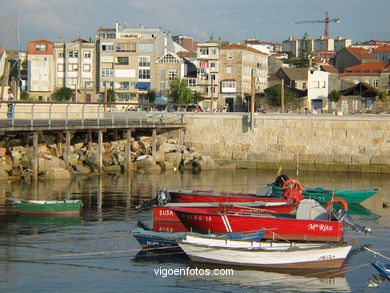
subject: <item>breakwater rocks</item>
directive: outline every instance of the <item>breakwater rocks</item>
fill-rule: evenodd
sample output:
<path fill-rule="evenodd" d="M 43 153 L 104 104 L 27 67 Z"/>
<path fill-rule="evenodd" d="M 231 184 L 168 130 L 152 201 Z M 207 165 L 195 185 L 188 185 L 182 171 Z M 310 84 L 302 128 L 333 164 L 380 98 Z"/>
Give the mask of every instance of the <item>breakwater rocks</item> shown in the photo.
<path fill-rule="evenodd" d="M 97 174 L 101 171 L 107 173 L 121 172 L 129 168 L 135 172 L 158 172 L 162 170 L 169 170 L 190 169 L 197 170 L 214 169 L 219 167 L 210 156 L 202 155 L 193 148 L 177 143 L 177 139 L 171 138 L 158 137 L 155 156 L 152 156 L 152 138 L 147 136 L 136 137 L 131 139 L 130 167 L 128 163 L 126 148 L 127 144 L 127 139 L 108 142 L 104 142 L 102 146 L 102 157 L 100 161 L 98 144 L 86 142 L 84 137 L 72 137 L 69 155 L 65 154 L 65 145 L 55 143 L 56 137 L 44 134 L 39 144 L 37 163 L 39 177 L 43 179 L 68 179 L 73 175 L 80 175 Z M 24 178 L 30 180 L 33 174 L 33 156 L 34 150 L 33 146 L 20 146 L 21 142 L 11 138 L 5 142 L 1 142 L 0 149 L 0 180 Z M 222 167 L 224 168 L 235 168 L 235 164 Z"/>

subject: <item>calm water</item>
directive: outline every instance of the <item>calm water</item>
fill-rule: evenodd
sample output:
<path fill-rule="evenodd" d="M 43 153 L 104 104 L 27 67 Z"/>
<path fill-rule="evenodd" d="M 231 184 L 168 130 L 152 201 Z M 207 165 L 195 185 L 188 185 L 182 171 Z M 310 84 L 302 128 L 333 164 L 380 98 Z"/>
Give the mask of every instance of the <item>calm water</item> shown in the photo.
<path fill-rule="evenodd" d="M 101 177 L 79 177 L 69 182 L 53 182 L 33 184 L 22 182 L 0 182 L 0 292 L 157 292 L 200 292 L 290 292 L 294 291 L 321 292 L 331 291 L 342 292 L 390 292 L 390 282 L 386 281 L 376 288 L 368 288 L 367 282 L 376 272 L 369 262 L 376 259 L 372 253 L 360 249 L 362 245 L 367 245 L 390 258 L 390 209 L 381 207 L 383 202 L 390 202 L 390 182 L 389 175 L 300 172 L 299 179 L 307 187 L 319 186 L 339 189 L 348 188 L 357 189 L 380 188 L 381 192 L 353 211 L 354 221 L 371 227 L 373 232 L 365 236 L 347 229 L 346 240 L 355 240 L 356 244 L 343 269 L 323 272 L 283 272 L 233 269 L 233 276 L 216 276 L 176 275 L 164 277 L 155 273 L 176 269 L 183 269 L 193 273 L 221 267 L 193 264 L 184 256 L 175 254 L 159 255 L 150 253 L 142 254 L 138 244 L 128 231 L 139 221 L 152 225 L 152 211 L 137 212 L 134 207 L 142 200 L 151 198 L 159 187 L 193 189 L 252 192 L 275 179 L 275 171 L 231 170 L 217 171 L 213 170 L 194 174 L 190 172 L 169 172 L 161 174 L 106 175 Z M 84 207 L 80 218 L 56 219 L 18 217 L 14 206 L 5 198 L 10 195 L 27 199 L 61 199 L 65 196 L 83 200 Z M 295 177 L 295 172 L 288 172 L 290 177 Z M 379 261 L 387 261 L 378 257 Z"/>

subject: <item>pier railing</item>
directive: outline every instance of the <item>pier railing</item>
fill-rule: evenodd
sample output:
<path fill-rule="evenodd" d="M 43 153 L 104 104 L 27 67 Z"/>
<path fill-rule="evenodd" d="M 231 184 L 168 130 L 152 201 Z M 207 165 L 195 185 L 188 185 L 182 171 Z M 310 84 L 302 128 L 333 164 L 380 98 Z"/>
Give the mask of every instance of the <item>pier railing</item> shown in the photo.
<path fill-rule="evenodd" d="M 137 126 L 154 127 L 164 127 L 185 125 L 185 113 L 179 111 L 169 112 L 164 109 L 166 105 L 160 106 L 161 111 L 156 110 L 156 105 L 144 104 L 134 104 L 122 103 L 110 104 L 88 103 L 54 103 L 30 102 L 26 103 L 20 102 L 2 102 L 0 109 L 0 129 L 33 129 L 37 128 L 54 129 L 83 128 L 118 127 L 133 127 Z M 9 104 L 12 104 L 13 110 L 11 114 Z"/>

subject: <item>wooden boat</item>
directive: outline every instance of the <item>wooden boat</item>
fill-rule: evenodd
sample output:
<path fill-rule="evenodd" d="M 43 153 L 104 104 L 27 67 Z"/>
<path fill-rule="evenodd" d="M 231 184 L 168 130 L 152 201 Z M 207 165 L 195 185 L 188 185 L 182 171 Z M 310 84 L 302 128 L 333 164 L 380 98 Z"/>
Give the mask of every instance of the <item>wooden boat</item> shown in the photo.
<path fill-rule="evenodd" d="M 329 268 L 340 268 L 346 258 L 352 247 L 349 243 L 334 244 L 325 243 L 273 242 L 259 242 L 213 238 L 211 237 L 207 238 L 199 236 L 187 235 L 183 240 L 178 243 L 181 248 L 193 261 L 229 265 L 251 267 L 295 268 L 318 268 L 322 269 Z"/>
<path fill-rule="evenodd" d="M 180 248 L 177 243 L 180 240 L 187 235 L 192 235 L 206 237 L 212 237 L 220 239 L 237 239 L 251 241 L 261 241 L 264 231 L 260 230 L 256 231 L 233 233 L 220 234 L 216 235 L 212 234 L 208 235 L 204 235 L 199 233 L 187 232 L 168 233 L 166 232 L 155 232 L 150 230 L 146 230 L 140 227 L 131 230 L 130 234 L 134 237 L 143 248 L 149 249 L 180 250 Z"/>
<path fill-rule="evenodd" d="M 314 199 L 320 203 L 325 204 L 334 197 L 338 197 L 343 199 L 349 204 L 355 204 L 360 203 L 371 197 L 380 191 L 379 189 L 363 190 L 353 190 L 349 189 L 339 190 L 334 190 L 326 189 L 319 187 L 309 189 L 303 189 L 302 192 L 303 197 L 306 198 Z M 272 194 L 276 196 L 282 196 L 283 192 L 282 187 L 272 184 L 268 184 L 272 189 Z"/>
<path fill-rule="evenodd" d="M 14 202 L 17 209 L 21 214 L 36 215 L 63 215 L 63 216 L 67 215 L 72 216 L 80 214 L 82 207 L 82 200 L 65 200 L 61 201 L 49 200 L 25 200 L 13 198 L 8 198 Z"/>
<path fill-rule="evenodd" d="M 313 241 L 329 241 L 338 242 L 342 240 L 343 236 L 343 222 L 360 232 L 367 232 L 368 229 L 355 224 L 345 211 L 340 210 L 337 216 L 329 212 L 315 201 L 311 199 L 304 199 L 298 206 L 296 215 L 280 213 L 259 214 L 249 213 L 209 213 L 205 208 L 172 208 L 178 216 L 182 222 L 189 230 L 202 233 L 217 233 L 238 232 L 252 230 L 265 229 L 264 239 L 279 239 Z"/>
<path fill-rule="evenodd" d="M 235 212 L 268 213 L 277 212 L 285 213 L 289 213 L 293 211 L 293 209 L 297 207 L 297 204 L 293 203 L 280 202 L 272 202 L 254 201 L 252 202 L 242 202 L 220 203 L 213 202 L 209 203 L 169 203 L 163 206 L 159 207 L 153 207 L 153 219 L 156 221 L 180 221 L 180 220 L 171 208 L 180 207 L 198 207 L 207 208 L 208 211 L 212 213 L 224 211 L 226 212 L 228 211 L 232 213 Z"/>
<path fill-rule="evenodd" d="M 372 263 L 373 267 L 380 273 L 380 275 L 386 278 L 390 281 L 390 264 L 386 264 Z"/>

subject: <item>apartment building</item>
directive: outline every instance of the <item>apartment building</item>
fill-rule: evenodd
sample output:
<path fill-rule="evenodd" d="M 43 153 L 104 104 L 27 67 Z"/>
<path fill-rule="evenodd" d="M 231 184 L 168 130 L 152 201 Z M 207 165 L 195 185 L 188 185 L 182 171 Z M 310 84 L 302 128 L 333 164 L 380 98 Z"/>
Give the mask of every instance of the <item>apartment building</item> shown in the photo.
<path fill-rule="evenodd" d="M 115 28 L 100 28 L 97 32 L 96 39 L 98 76 L 97 77 L 97 90 L 100 95 L 101 100 L 107 87 L 115 90 L 119 102 L 147 102 L 145 96 L 148 91 L 153 90 L 160 96 L 165 96 L 166 92 L 169 87 L 169 81 L 175 78 L 182 78 L 184 74 L 184 63 L 182 59 L 175 54 L 175 47 L 171 36 L 165 33 L 160 29 L 147 29 L 142 27 L 137 29 L 128 29 L 122 26 L 117 23 Z"/>
<path fill-rule="evenodd" d="M 219 99 L 220 88 L 219 83 L 220 79 L 219 75 L 220 61 L 220 49 L 218 43 L 198 43 L 197 48 L 197 58 L 196 65 L 198 69 L 196 81 L 196 86 L 197 91 L 201 93 L 205 97 L 201 104 L 205 107 L 211 108 L 211 103 L 213 103 L 213 108 L 215 109 L 219 106 L 221 102 Z M 192 78 L 191 80 L 188 80 L 191 88 L 190 82 L 195 82 Z"/>
<path fill-rule="evenodd" d="M 28 87 L 29 93 L 31 98 L 33 98 L 44 101 L 49 101 L 55 87 L 54 54 L 54 43 L 46 40 L 36 40 L 28 43 L 28 50 L 27 48 L 28 55 L 27 59 L 28 63 Z"/>
<path fill-rule="evenodd" d="M 268 79 L 268 54 L 259 51 L 251 47 L 232 44 L 220 49 L 220 99 L 223 104 L 233 105 L 234 110 L 246 110 L 244 109 L 239 109 L 244 101 L 244 97 L 251 94 L 252 86 L 252 71 L 255 79 L 255 92 L 258 93 L 264 92 L 267 87 Z"/>
<path fill-rule="evenodd" d="M 68 87 L 74 90 L 74 102 L 96 102 L 96 63 L 95 44 L 91 42 L 88 42 L 82 39 L 77 39 L 69 43 L 54 43 L 54 50 L 55 86 L 55 90 L 64 87 Z"/>
<path fill-rule="evenodd" d="M 337 37 L 334 41 L 334 51 L 337 52 L 343 49 L 344 48 L 350 47 L 352 45 L 352 41 L 350 39 L 339 37 Z"/>

